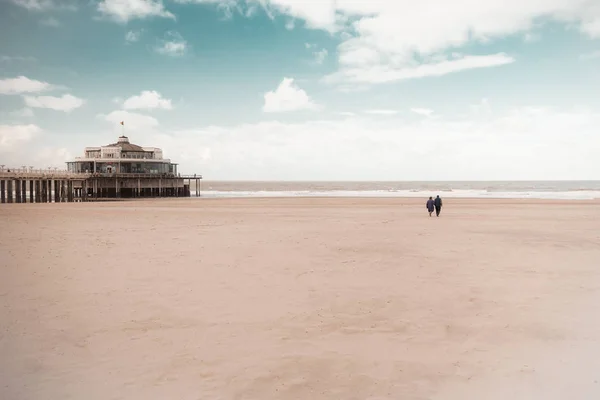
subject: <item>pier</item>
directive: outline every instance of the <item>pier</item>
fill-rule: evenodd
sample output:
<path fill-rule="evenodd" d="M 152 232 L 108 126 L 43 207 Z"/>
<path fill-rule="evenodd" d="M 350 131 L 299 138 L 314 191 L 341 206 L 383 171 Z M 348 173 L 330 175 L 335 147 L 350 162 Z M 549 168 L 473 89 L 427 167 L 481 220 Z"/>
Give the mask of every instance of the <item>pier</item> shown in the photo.
<path fill-rule="evenodd" d="M 73 161 L 67 162 L 67 170 L 35 170 L 31 168 L 8 168 L 0 167 L 0 203 L 50 203 L 96 201 L 112 199 L 170 197 L 190 197 L 193 180 L 195 196 L 200 196 L 200 187 L 201 175 L 182 175 L 177 172 L 177 164 L 163 158 L 161 148 L 143 147 L 130 143 L 127 137 L 121 135 L 116 143 L 100 147 L 86 147 L 83 157 L 78 157 Z"/>
<path fill-rule="evenodd" d="M 49 172 L 40 170 L 7 169 L 0 172 L 0 203 L 49 203 L 95 201 L 111 199 L 171 197 L 190 197 L 192 193 L 191 188 L 194 181 L 194 196 L 200 196 L 200 181 L 202 177 L 198 175 L 183 176 L 146 174 L 129 174 L 71 173 L 67 171 L 57 171 Z"/>
<path fill-rule="evenodd" d="M 86 189 L 87 177 L 85 174 L 73 174 L 66 171 L 56 171 L 50 172 L 41 170 L 21 169 L 6 169 L 0 171 L 0 203 L 34 203 L 73 202 L 86 201 L 88 193 Z"/>

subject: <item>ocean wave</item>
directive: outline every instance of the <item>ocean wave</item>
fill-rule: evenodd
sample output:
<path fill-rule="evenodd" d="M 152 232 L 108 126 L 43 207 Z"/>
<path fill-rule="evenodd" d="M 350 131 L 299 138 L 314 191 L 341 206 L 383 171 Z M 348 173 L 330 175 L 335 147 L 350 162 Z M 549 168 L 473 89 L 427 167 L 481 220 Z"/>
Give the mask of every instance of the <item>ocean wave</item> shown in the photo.
<path fill-rule="evenodd" d="M 209 190 L 201 192 L 201 197 L 210 198 L 245 198 L 302 197 L 356 197 L 379 198 L 426 198 L 441 193 L 444 198 L 476 198 L 499 199 L 537 199 L 560 200 L 587 200 L 600 199 L 600 191 L 587 190 L 557 191 L 507 191 L 485 190 L 416 190 L 344 190 L 312 191 L 308 190 L 296 191 L 219 191 Z"/>

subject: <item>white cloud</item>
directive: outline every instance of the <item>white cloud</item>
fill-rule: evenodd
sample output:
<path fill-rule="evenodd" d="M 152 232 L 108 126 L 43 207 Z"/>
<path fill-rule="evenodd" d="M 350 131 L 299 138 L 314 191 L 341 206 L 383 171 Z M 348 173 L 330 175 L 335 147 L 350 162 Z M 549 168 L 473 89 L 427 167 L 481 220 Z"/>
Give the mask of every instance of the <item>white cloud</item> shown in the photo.
<path fill-rule="evenodd" d="M 328 55 L 328 50 L 323 48 L 323 49 L 316 51 L 317 46 L 318 45 L 309 43 L 305 43 L 305 48 L 308 50 L 316 50 L 312 52 L 312 53 L 314 57 L 316 65 L 317 64 L 323 64 Z"/>
<path fill-rule="evenodd" d="M 155 47 L 155 51 L 160 54 L 171 56 L 175 57 L 184 55 L 188 51 L 189 45 L 178 32 L 170 31 L 165 34 L 165 38 L 159 42 L 159 44 Z"/>
<path fill-rule="evenodd" d="M 65 162 L 72 158 L 71 153 L 65 148 L 59 148 L 46 144 L 49 134 L 36 125 L 32 124 L 26 125 L 0 125 L 0 159 L 4 165 L 8 167 L 19 168 L 24 165 L 39 168 L 56 167 L 61 169 L 65 169 Z"/>
<path fill-rule="evenodd" d="M 27 9 L 31 11 L 43 11 L 55 9 L 60 10 L 68 10 L 72 11 L 77 9 L 77 0 L 12 0 L 12 3 Z"/>
<path fill-rule="evenodd" d="M 300 180 L 458 180 L 525 179 L 597 179 L 600 168 L 600 138 L 597 134 L 597 127 L 600 123 L 600 111 L 580 109 L 560 111 L 545 107 L 524 107 L 478 119 L 469 116 L 432 119 L 405 118 L 400 115 L 392 115 L 388 118 L 367 115 L 351 116 L 341 119 L 307 121 L 302 123 L 265 122 L 164 133 L 151 138 L 147 141 L 163 148 L 170 158 L 182 161 L 182 170 L 202 173 L 208 179 Z M 208 152 L 210 157 L 200 158 Z"/>
<path fill-rule="evenodd" d="M 334 31 L 338 24 L 338 19 L 336 15 L 336 1 L 325 1 L 321 2 L 315 1 L 289 0 L 280 0 L 276 1 L 267 1 L 261 2 L 269 14 L 279 13 L 289 15 L 295 18 L 303 20 L 308 27 L 313 28 L 326 29 Z"/>
<path fill-rule="evenodd" d="M 41 132 L 41 129 L 36 125 L 30 124 L 28 125 L 0 125 L 0 154 L 16 150 L 21 144 L 26 143 L 32 140 L 34 136 Z"/>
<path fill-rule="evenodd" d="M 384 109 L 372 109 L 370 110 L 365 110 L 364 113 L 374 115 L 393 115 L 398 114 L 398 111 L 396 110 Z"/>
<path fill-rule="evenodd" d="M 13 3 L 29 10 L 41 11 L 52 7 L 53 5 L 52 0 L 12 0 Z"/>
<path fill-rule="evenodd" d="M 433 114 L 433 110 L 425 108 L 411 108 L 410 111 L 417 114 L 428 117 L 432 115 Z"/>
<path fill-rule="evenodd" d="M 336 73 L 326 76 L 322 81 L 333 84 L 345 82 L 364 83 L 384 83 L 433 76 L 441 76 L 465 70 L 498 66 L 509 64 L 515 61 L 513 58 L 503 53 L 498 54 L 482 56 L 464 56 L 457 59 L 438 62 L 407 67 L 394 68 L 388 65 L 377 63 L 366 65 L 353 64 L 350 66 L 346 66 Z"/>
<path fill-rule="evenodd" d="M 11 78 L 0 80 L 0 94 L 6 94 L 13 95 L 11 94 L 31 93 L 40 92 L 50 90 L 56 88 L 56 86 L 46 82 L 35 80 L 30 79 L 24 76 L 19 76 L 16 78 Z"/>
<path fill-rule="evenodd" d="M 69 94 L 66 94 L 60 97 L 48 96 L 36 96 L 38 97 L 28 96 L 24 97 L 25 102 L 28 107 L 39 108 L 45 108 L 59 111 L 70 112 L 80 107 L 84 104 L 84 100 Z"/>
<path fill-rule="evenodd" d="M 295 0 L 261 0 L 260 3 L 272 18 L 278 15 L 303 21 L 308 28 L 327 30 L 338 34 L 342 41 L 338 49 L 340 71 L 328 80 L 337 82 L 350 81 L 371 84 L 447 74 L 467 69 L 504 65 L 514 61 L 511 57 L 501 53 L 466 56 L 455 60 L 448 58 L 448 54 L 479 43 L 484 46 L 494 40 L 517 34 L 529 35 L 533 38 L 533 31 L 538 29 L 541 21 L 555 21 L 578 28 L 582 34 L 592 37 L 600 37 L 600 2 L 593 0 L 490 0 L 484 1 L 462 0 L 426 0 L 416 3 L 405 0 L 329 0 L 317 1 Z M 239 0 L 237 4 L 255 4 L 254 0 Z"/>
<path fill-rule="evenodd" d="M 353 112 L 339 112 L 336 114 L 343 116 L 354 116 L 357 114 Z"/>
<path fill-rule="evenodd" d="M 228 16 L 232 15 L 235 10 L 247 16 L 252 16 L 256 8 L 255 0 L 250 1 L 246 8 L 245 14 L 241 3 L 237 0 L 172 0 L 176 3 L 183 4 L 210 4 L 215 5 Z"/>
<path fill-rule="evenodd" d="M 99 117 L 120 127 L 120 123 L 123 121 L 126 130 L 144 130 L 156 128 L 159 124 L 157 119 L 153 117 L 137 113 L 121 110 L 116 110 L 106 115 L 99 115 Z"/>
<path fill-rule="evenodd" d="M 36 58 L 32 57 L 15 56 L 1 55 L 0 58 L 0 62 L 36 62 L 37 60 Z"/>
<path fill-rule="evenodd" d="M 11 115 L 17 117 L 23 117 L 27 118 L 34 117 L 34 115 L 33 110 L 32 110 L 29 108 L 25 108 L 11 112 Z"/>
<path fill-rule="evenodd" d="M 541 35 L 538 33 L 531 32 L 527 32 L 524 36 L 523 40 L 527 43 L 532 43 L 539 42 L 541 39 Z"/>
<path fill-rule="evenodd" d="M 165 109 L 169 110 L 173 108 L 171 99 L 167 99 L 163 98 L 161 94 L 155 91 L 142 91 L 139 95 L 133 96 L 124 101 L 123 105 L 124 109 L 130 110 L 141 109 Z"/>
<path fill-rule="evenodd" d="M 264 101 L 263 111 L 268 113 L 273 112 L 285 112 L 301 110 L 314 110 L 319 107 L 315 104 L 304 90 L 295 85 L 293 78 L 284 78 L 276 90 L 267 92 L 264 96 L 265 103 Z"/>
<path fill-rule="evenodd" d="M 143 19 L 151 17 L 159 17 L 175 19 L 175 16 L 165 8 L 162 0 L 103 0 L 98 3 L 97 9 L 100 13 L 118 22 L 124 23 L 134 19 Z"/>
<path fill-rule="evenodd" d="M 345 83 L 337 86 L 336 88 L 339 92 L 344 93 L 355 93 L 368 91 L 370 87 L 368 85 L 364 84 L 351 84 Z"/>
<path fill-rule="evenodd" d="M 580 30 L 588 35 L 592 38 L 600 38 L 600 5 L 597 5 L 598 13 L 593 19 L 591 18 L 583 23 Z"/>
<path fill-rule="evenodd" d="M 47 17 L 49 18 L 42 19 L 40 22 L 41 25 L 49 27 L 54 27 L 54 28 L 62 26 L 61 25 L 61 24 L 56 18 L 52 17 Z"/>
<path fill-rule="evenodd" d="M 141 29 L 140 31 L 128 31 L 125 36 L 125 38 L 126 42 L 131 43 L 133 43 L 139 41 L 141 37 L 142 33 Z"/>
<path fill-rule="evenodd" d="M 479 103 L 470 105 L 470 111 L 473 118 L 490 118 L 493 113 L 491 105 L 487 98 L 482 98 Z"/>
<path fill-rule="evenodd" d="M 407 44 L 419 51 L 461 45 L 469 41 L 503 36 L 531 29 L 535 20 L 544 17 L 561 22 L 577 22 L 584 33 L 594 32 L 600 16 L 600 6 L 597 2 L 588 0 L 530 0 L 526 2 L 519 0 L 489 0 L 485 2 L 474 2 L 470 0 L 426 0 L 415 6 L 402 0 L 374 0 L 370 1 L 344 0 L 328 0 L 316 2 L 301 0 L 265 0 L 260 2 L 272 11 L 303 20 L 309 27 L 334 31 L 347 28 L 350 24 L 360 36 L 379 38 L 386 34 L 393 43 L 389 45 Z"/>
<path fill-rule="evenodd" d="M 328 55 L 328 51 L 326 49 L 322 49 L 322 50 L 313 53 L 313 54 L 315 57 L 315 62 L 318 64 L 323 64 L 323 63 Z"/>
<path fill-rule="evenodd" d="M 69 150 L 63 147 L 56 147 L 51 146 L 47 147 L 43 147 L 38 150 L 35 155 L 35 165 L 40 168 L 55 167 L 61 169 L 65 169 L 65 163 L 68 161 L 73 160 L 73 157 Z"/>
<path fill-rule="evenodd" d="M 591 52 L 583 54 L 582 54 L 579 56 L 580 60 L 586 61 L 600 58 L 600 50 Z"/>

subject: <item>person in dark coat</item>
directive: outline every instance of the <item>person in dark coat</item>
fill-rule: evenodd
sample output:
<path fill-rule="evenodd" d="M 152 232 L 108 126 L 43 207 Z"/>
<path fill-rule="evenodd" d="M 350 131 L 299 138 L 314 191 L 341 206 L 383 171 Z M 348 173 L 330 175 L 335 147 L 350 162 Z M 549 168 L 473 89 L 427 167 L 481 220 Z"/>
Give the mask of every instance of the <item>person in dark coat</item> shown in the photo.
<path fill-rule="evenodd" d="M 438 218 L 441 211 L 442 205 L 442 200 L 438 195 L 434 201 L 434 205 L 436 213 L 436 215 Z"/>
<path fill-rule="evenodd" d="M 426 204 L 426 207 L 429 213 L 430 218 L 431 217 L 434 210 L 434 201 L 432 197 L 430 197 Z"/>

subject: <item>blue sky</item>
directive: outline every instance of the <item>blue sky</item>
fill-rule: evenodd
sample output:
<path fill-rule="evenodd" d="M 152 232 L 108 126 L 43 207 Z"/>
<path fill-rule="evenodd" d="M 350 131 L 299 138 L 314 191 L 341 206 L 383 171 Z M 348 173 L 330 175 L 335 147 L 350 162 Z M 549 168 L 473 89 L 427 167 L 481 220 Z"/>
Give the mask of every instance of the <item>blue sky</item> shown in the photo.
<path fill-rule="evenodd" d="M 182 172 L 202 173 L 207 179 L 363 179 L 367 180 L 518 179 L 600 179 L 600 99 L 600 2 L 596 0 L 475 0 L 373 1 L 225 0 L 0 0 L 0 165 L 63 166 L 66 160 L 81 155 L 84 147 L 111 143 L 122 132 L 118 121 L 125 120 L 125 132 L 136 144 L 163 147 L 166 156 L 180 163 Z"/>

